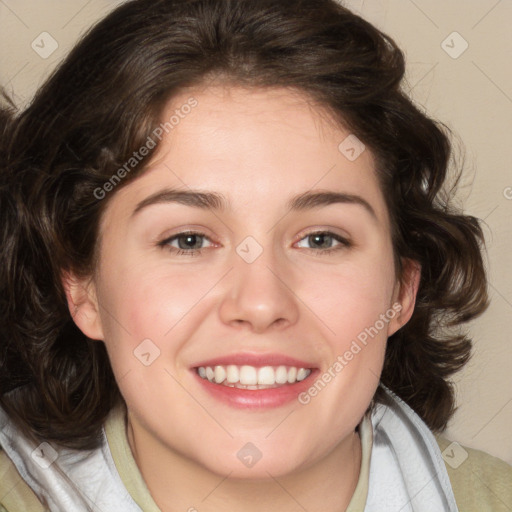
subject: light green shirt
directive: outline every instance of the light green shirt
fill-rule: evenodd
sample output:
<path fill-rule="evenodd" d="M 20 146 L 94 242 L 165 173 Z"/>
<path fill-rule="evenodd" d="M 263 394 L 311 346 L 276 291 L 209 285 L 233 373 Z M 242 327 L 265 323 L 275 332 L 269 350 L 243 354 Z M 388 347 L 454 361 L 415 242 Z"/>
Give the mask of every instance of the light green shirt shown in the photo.
<path fill-rule="evenodd" d="M 477 450 L 465 448 L 469 457 L 456 469 L 446 464 L 459 512 L 512 512 L 512 467 L 499 459 Z M 161 512 L 151 496 L 133 457 L 126 435 L 125 413 L 123 408 L 118 408 L 109 415 L 105 425 L 105 432 L 115 465 L 123 483 L 132 498 L 144 512 Z M 44 512 L 48 510 L 37 498 L 26 483 L 21 478 L 13 464 L 4 452 L 0 451 L 0 512 Z M 360 512 L 364 510 L 368 491 L 369 474 L 373 435 L 371 422 L 365 417 L 360 425 L 362 456 L 359 478 L 355 491 L 346 512 Z M 447 448 L 451 442 L 439 436 L 437 440 L 441 450 Z"/>

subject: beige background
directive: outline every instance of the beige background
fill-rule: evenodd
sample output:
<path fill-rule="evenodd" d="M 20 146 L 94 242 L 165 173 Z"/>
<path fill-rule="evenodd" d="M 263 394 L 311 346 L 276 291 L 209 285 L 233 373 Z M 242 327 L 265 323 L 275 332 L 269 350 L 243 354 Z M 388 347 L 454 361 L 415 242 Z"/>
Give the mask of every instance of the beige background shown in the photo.
<path fill-rule="evenodd" d="M 485 314 L 469 327 L 476 343 L 474 359 L 455 379 L 460 407 L 449 427 L 447 436 L 465 445 L 484 450 L 512 463 L 512 338 L 510 332 L 512 316 L 512 274 L 510 270 L 512 241 L 512 71 L 510 56 L 512 52 L 512 2 L 505 0 L 348 0 L 345 4 L 391 35 L 406 52 L 408 67 L 408 89 L 417 102 L 453 129 L 465 146 L 467 172 L 459 196 L 468 212 L 485 220 L 489 259 L 491 306 Z M 20 106 L 26 104 L 36 89 L 82 33 L 96 20 L 120 2 L 99 0 L 0 0 L 0 81 Z M 40 46 L 39 52 L 51 50 L 51 40 L 43 32 L 49 33 L 59 47 L 49 56 L 43 59 L 31 46 L 33 41 Z M 44 49 L 41 41 L 45 37 Z"/>

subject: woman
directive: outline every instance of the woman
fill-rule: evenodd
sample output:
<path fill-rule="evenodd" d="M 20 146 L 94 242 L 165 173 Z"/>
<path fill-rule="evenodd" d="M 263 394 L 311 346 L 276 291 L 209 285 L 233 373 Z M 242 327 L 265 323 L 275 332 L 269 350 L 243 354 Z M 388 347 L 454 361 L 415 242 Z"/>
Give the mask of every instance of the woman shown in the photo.
<path fill-rule="evenodd" d="M 453 210 L 441 195 L 451 146 L 445 133 L 410 102 L 399 89 L 405 68 L 402 54 L 390 38 L 331 0 L 232 0 L 164 1 L 134 0 L 113 11 L 79 43 L 25 111 L 15 117 L 5 112 L 1 207 L 6 220 L 2 234 L 2 470 L 1 503 L 6 510 L 200 510 L 390 510 L 507 510 L 511 501 L 511 470 L 505 463 L 471 450 L 467 463 L 452 471 L 444 462 L 434 434 L 442 432 L 455 407 L 448 378 L 468 360 L 471 343 L 466 336 L 442 330 L 474 319 L 488 305 L 481 251 L 482 234 L 477 220 Z M 476 474 L 478 483 L 467 486 L 467 477 Z"/>

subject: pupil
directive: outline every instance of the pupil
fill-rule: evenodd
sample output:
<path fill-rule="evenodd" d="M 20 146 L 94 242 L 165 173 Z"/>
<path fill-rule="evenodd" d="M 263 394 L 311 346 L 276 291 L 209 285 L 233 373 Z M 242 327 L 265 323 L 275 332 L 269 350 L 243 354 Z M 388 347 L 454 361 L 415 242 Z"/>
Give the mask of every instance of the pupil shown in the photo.
<path fill-rule="evenodd" d="M 196 235 L 186 235 L 180 239 L 180 243 L 179 244 L 181 249 L 185 249 L 196 248 L 195 246 L 197 245 L 198 240 L 196 239 L 200 238 Z M 184 243 L 185 247 L 182 247 L 181 240 L 184 240 Z"/>
<path fill-rule="evenodd" d="M 317 235 L 313 235 L 314 243 L 321 246 L 322 247 L 329 247 L 329 245 L 327 242 L 330 237 L 329 235 L 323 234 L 315 234 Z"/>

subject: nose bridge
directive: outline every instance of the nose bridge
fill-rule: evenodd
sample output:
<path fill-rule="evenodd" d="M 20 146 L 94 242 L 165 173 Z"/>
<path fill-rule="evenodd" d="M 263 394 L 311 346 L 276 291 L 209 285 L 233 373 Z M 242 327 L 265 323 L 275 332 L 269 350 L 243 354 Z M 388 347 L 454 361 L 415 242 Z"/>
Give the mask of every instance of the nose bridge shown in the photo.
<path fill-rule="evenodd" d="M 236 248 L 236 252 L 233 256 L 233 271 L 230 272 L 228 289 L 223 301 L 220 312 L 222 321 L 231 324 L 248 323 L 254 331 L 263 331 L 274 324 L 287 325 L 295 323 L 298 317 L 298 308 L 294 295 L 286 281 L 290 279 L 290 274 L 287 270 L 286 259 L 279 256 L 274 249 L 271 235 L 266 240 L 265 246 L 252 237 L 246 237 Z"/>

